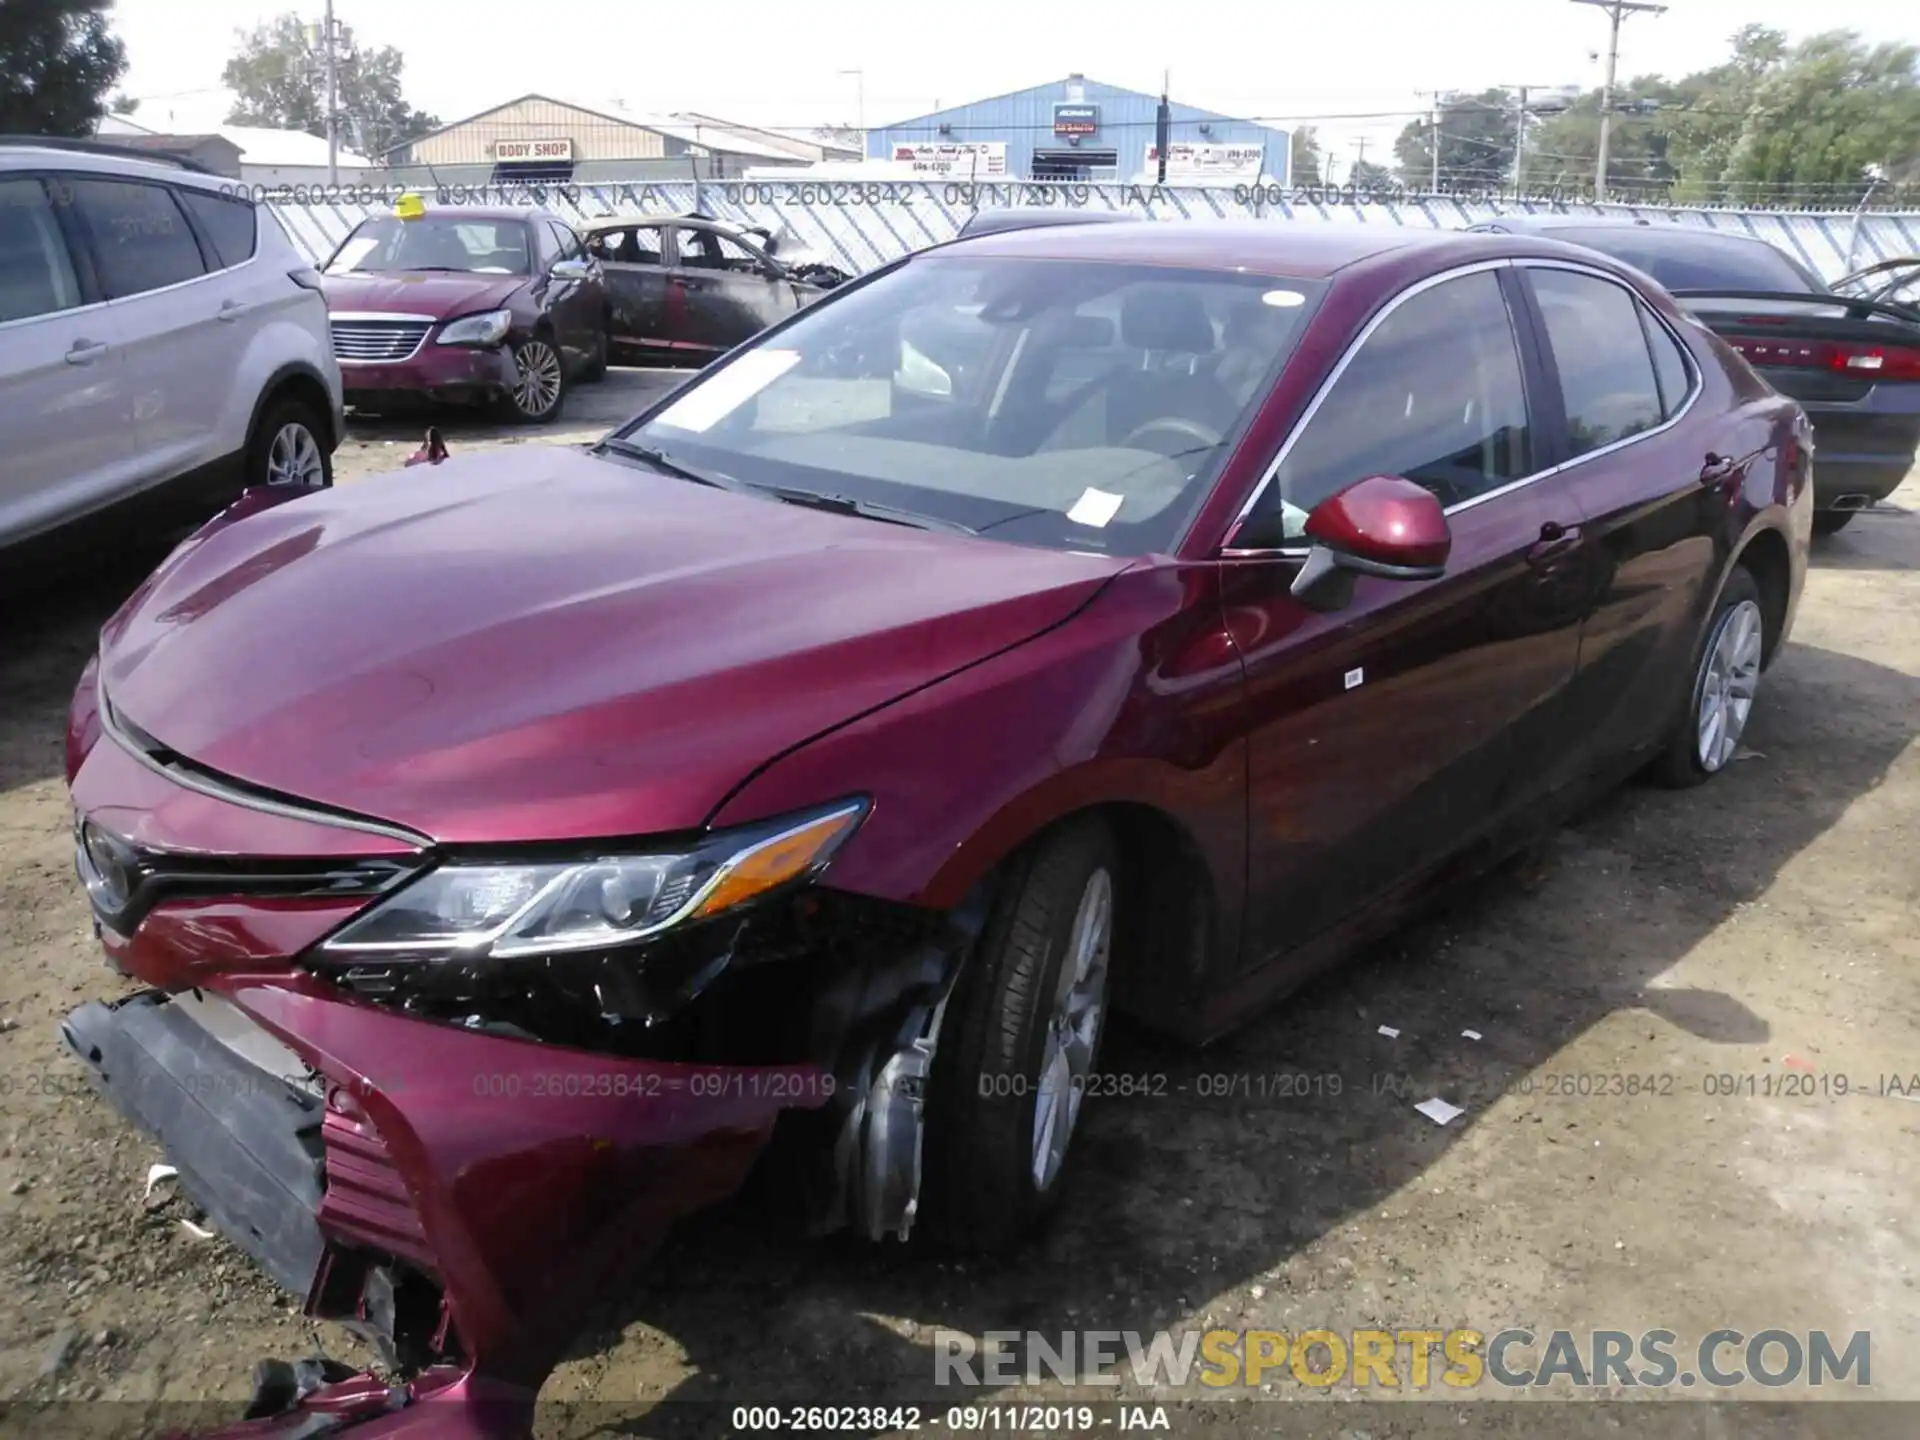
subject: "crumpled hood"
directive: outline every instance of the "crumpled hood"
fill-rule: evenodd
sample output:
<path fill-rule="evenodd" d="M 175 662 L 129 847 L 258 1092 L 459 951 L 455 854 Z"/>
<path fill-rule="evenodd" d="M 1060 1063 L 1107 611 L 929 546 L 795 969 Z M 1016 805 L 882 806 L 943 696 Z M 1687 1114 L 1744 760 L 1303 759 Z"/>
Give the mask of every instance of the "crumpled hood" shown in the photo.
<path fill-rule="evenodd" d="M 528 447 L 406 470 L 303 497 L 207 531 L 178 550 L 104 631 L 100 683 L 117 714 L 191 762 L 259 787 L 396 823 L 449 843 L 619 836 L 693 828 L 760 765 L 830 728 L 1045 630 L 1074 614 L 1127 561 L 1029 548 L 817 512 L 700 486 L 568 448 Z"/>
<path fill-rule="evenodd" d="M 466 272 L 396 272 L 375 274 L 329 275 L 323 278 L 324 295 L 331 312 L 412 313 L 442 319 L 504 307 L 515 291 L 528 283 L 527 277 Z"/>

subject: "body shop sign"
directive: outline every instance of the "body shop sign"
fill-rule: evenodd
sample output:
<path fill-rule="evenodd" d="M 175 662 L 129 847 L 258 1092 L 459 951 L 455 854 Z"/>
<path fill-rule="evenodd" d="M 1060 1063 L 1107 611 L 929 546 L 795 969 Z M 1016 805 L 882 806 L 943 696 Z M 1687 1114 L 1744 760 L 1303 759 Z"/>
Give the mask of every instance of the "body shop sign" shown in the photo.
<path fill-rule="evenodd" d="M 1167 164 L 1168 183 L 1207 184 L 1253 183 L 1259 181 L 1263 171 L 1265 150 L 1263 145 L 1195 144 L 1175 142 L 1168 147 Z M 1157 147 L 1149 144 L 1146 155 L 1146 165 L 1149 176 L 1157 173 L 1159 155 Z"/>
<path fill-rule="evenodd" d="M 1099 126 L 1099 106 L 1091 104 L 1071 103 L 1056 103 L 1053 108 L 1053 133 L 1057 136 L 1087 136 L 1097 133 Z"/>
<path fill-rule="evenodd" d="M 493 160 L 497 163 L 539 161 L 570 162 L 573 158 L 573 148 L 571 139 L 550 139 L 546 140 L 500 140 L 492 144 Z"/>

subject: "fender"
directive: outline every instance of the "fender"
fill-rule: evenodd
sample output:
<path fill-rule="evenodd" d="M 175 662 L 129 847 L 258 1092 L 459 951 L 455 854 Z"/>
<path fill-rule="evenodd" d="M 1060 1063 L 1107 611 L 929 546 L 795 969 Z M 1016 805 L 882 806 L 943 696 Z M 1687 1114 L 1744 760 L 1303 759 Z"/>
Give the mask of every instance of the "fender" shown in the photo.
<path fill-rule="evenodd" d="M 780 758 L 737 791 L 707 823 L 726 826 L 860 790 L 874 808 L 827 874 L 833 888 L 930 908 L 951 909 L 1000 861 L 1045 827 L 1079 810 L 1104 805 L 1145 807 L 1190 842 L 1211 880 L 1222 954 L 1236 941 L 1245 883 L 1247 803 L 1246 742 L 1241 726 L 1242 672 L 1220 616 L 1217 566 L 1169 562 L 1118 576 L 1083 612 L 1059 628 L 846 725 Z"/>

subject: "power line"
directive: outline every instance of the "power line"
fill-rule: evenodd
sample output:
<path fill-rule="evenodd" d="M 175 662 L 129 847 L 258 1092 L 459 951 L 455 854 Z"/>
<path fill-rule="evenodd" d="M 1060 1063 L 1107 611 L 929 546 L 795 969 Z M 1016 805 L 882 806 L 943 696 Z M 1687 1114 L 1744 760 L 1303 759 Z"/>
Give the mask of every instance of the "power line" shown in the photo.
<path fill-rule="evenodd" d="M 1610 17 L 1610 38 L 1602 93 L 1600 130 L 1597 154 L 1595 195 L 1597 200 L 1604 201 L 1606 194 L 1612 114 L 1612 102 L 1616 76 L 1620 25 L 1626 16 L 1639 13 L 1664 14 L 1667 6 L 1642 0 L 1573 0 L 1573 3 L 1591 5 L 1604 9 Z"/>

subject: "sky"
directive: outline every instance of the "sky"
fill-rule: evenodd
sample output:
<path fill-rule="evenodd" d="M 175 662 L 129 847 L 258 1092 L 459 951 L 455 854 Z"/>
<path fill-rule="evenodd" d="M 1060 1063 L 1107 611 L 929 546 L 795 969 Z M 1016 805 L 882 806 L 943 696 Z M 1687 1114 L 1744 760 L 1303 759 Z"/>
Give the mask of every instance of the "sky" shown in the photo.
<path fill-rule="evenodd" d="M 1165 70 L 1175 99 L 1228 114 L 1317 124 L 1324 147 L 1350 164 L 1364 137 L 1369 156 L 1385 157 L 1394 136 L 1434 89 L 1600 84 L 1609 24 L 1602 10 L 1570 0 L 1217 0 L 1199 6 L 977 1 L 945 8 L 864 0 L 740 0 L 708 6 L 628 0 L 335 0 L 336 16 L 362 45 L 394 45 L 405 55 L 407 99 L 449 122 L 527 93 L 643 115 L 690 109 L 755 125 L 880 124 L 1078 73 L 1103 82 L 1157 92 Z M 324 0 L 116 0 L 113 24 L 128 46 L 130 68 L 120 88 L 142 100 L 136 122 L 188 133 L 225 120 L 219 74 L 239 31 L 289 9 L 317 20 Z M 1620 75 L 1681 74 L 1724 59 L 1730 34 L 1751 21 L 1800 37 L 1817 29 L 1855 28 L 1871 39 L 1920 42 L 1920 4 L 1910 0 L 1669 0 L 1665 14 L 1632 16 L 1622 27 Z"/>

